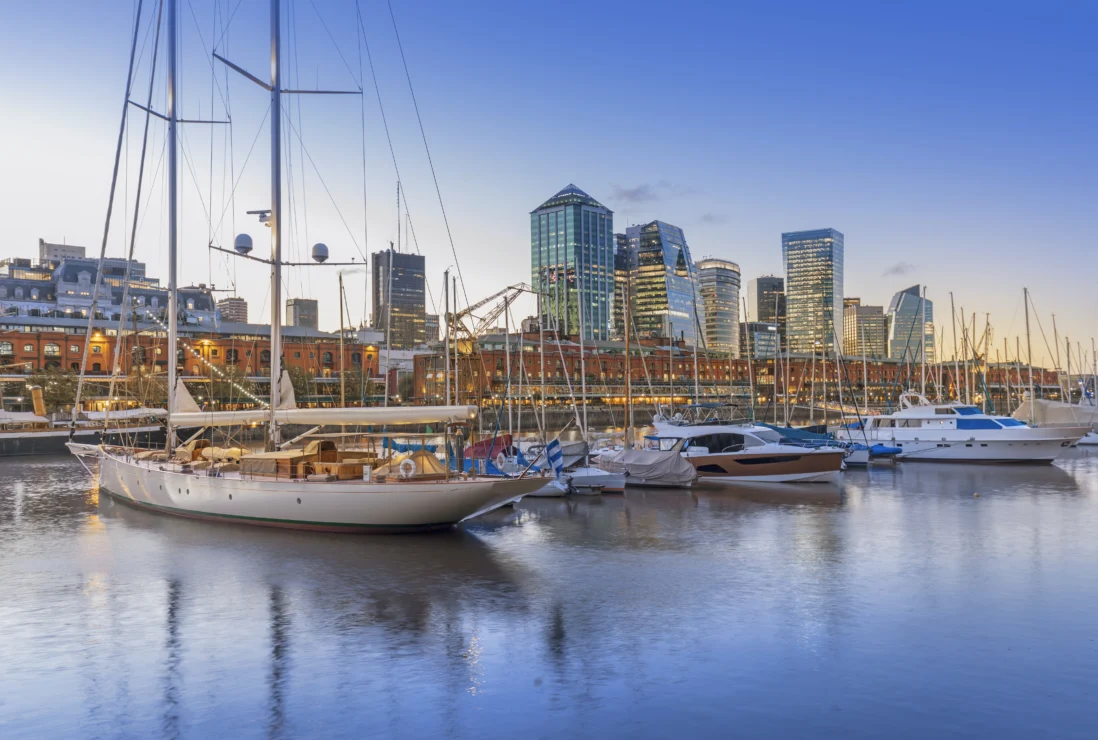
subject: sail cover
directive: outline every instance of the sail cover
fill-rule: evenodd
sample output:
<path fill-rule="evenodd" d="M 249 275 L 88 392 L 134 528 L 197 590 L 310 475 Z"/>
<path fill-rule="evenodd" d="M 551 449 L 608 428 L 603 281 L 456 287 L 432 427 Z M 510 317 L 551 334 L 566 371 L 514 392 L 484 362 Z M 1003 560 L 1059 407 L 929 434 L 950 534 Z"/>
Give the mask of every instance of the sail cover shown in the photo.
<path fill-rule="evenodd" d="M 478 410 L 476 406 L 463 405 L 457 406 L 367 407 L 363 408 L 312 408 L 275 410 L 274 415 L 276 423 L 316 426 L 337 425 L 419 425 L 452 423 L 470 421 L 477 419 Z M 263 409 L 251 409 L 238 411 L 202 412 L 204 411 L 173 413 L 171 419 L 172 425 L 177 427 L 228 426 L 264 423 L 270 418 L 270 411 Z"/>
<path fill-rule="evenodd" d="M 1013 415 L 1014 419 L 1029 423 L 1031 416 L 1032 405 L 1032 417 L 1037 426 L 1052 427 L 1069 427 L 1090 426 L 1098 431 L 1098 407 L 1092 405 L 1089 398 L 1082 404 L 1071 404 L 1064 402 L 1045 399 L 1037 399 L 1036 401 L 1026 400 L 1021 403 Z"/>

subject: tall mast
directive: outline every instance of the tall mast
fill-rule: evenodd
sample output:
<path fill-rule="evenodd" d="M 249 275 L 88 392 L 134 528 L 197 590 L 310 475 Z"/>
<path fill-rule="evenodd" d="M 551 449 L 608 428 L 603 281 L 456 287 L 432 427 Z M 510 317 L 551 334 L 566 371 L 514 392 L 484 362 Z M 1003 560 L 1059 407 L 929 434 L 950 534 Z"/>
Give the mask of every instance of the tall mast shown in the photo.
<path fill-rule="evenodd" d="M 1052 320 L 1054 339 L 1053 345 L 1055 349 L 1055 355 L 1057 383 L 1061 393 L 1061 398 L 1063 398 L 1063 393 L 1064 387 L 1061 372 L 1061 364 L 1060 349 L 1057 325 L 1054 313 L 1052 313 Z"/>
<path fill-rule="evenodd" d="M 514 432 L 513 423 L 511 384 L 512 365 L 511 361 L 510 342 L 509 305 L 509 296 L 504 296 L 504 303 L 505 353 L 506 357 L 505 364 L 506 368 L 505 389 L 508 423 L 508 434 L 513 436 Z"/>
<path fill-rule="evenodd" d="M 863 394 L 864 398 L 863 407 L 865 413 L 868 414 L 868 381 L 867 364 L 865 336 L 864 324 L 858 328 L 860 328 L 862 337 L 862 353 L 863 375 Z"/>
<path fill-rule="evenodd" d="M 168 0 L 168 57 L 168 95 L 167 104 L 168 126 L 167 133 L 168 165 L 168 221 L 169 235 L 168 304 L 167 308 L 168 350 L 167 412 L 166 425 L 166 448 L 169 452 L 174 449 L 175 437 L 170 417 L 175 405 L 175 389 L 178 371 L 177 340 L 177 299 L 178 173 L 178 137 L 177 87 L 177 20 L 178 10 L 176 0 Z"/>
<path fill-rule="evenodd" d="M 539 368 L 541 415 L 541 429 L 543 437 L 543 443 L 547 443 L 548 437 L 546 422 L 546 396 L 545 363 L 544 324 L 546 319 L 545 308 L 543 304 L 544 296 L 544 284 L 540 284 L 537 300 L 538 305 L 539 349 Z"/>
<path fill-rule="evenodd" d="M 282 356 L 282 340 L 281 336 L 282 316 L 281 254 L 281 93 L 280 70 L 280 0 L 271 0 L 270 19 L 271 110 L 270 114 L 271 210 L 268 223 L 271 233 L 271 319 L 270 410 L 268 447 L 273 450 L 279 442 L 279 433 L 276 421 L 276 413 L 280 403 L 280 387 Z"/>
<path fill-rule="evenodd" d="M 953 375 L 954 393 L 956 400 L 959 400 L 959 379 L 957 336 L 957 328 L 956 313 L 954 305 L 954 298 L 951 290 L 950 296 L 953 346 L 953 360 L 954 370 Z"/>
<path fill-rule="evenodd" d="M 444 271 L 444 344 L 445 366 L 444 376 L 445 384 L 445 402 L 447 406 L 451 405 L 451 388 L 450 351 L 451 317 L 449 288 L 450 284 L 449 277 L 449 269 Z"/>
<path fill-rule="evenodd" d="M 339 347 L 340 359 L 339 363 L 340 385 L 341 407 L 346 407 L 345 386 L 344 349 L 344 326 L 343 277 L 341 271 L 338 276 L 339 288 L 339 294 L 338 294 L 340 314 L 340 330 Z"/>
<path fill-rule="evenodd" d="M 631 321 L 630 308 L 630 281 L 627 274 L 624 292 L 623 293 L 625 334 L 625 394 L 626 416 L 626 434 L 625 445 L 626 449 L 633 449 L 634 433 L 631 386 L 630 325 Z"/>
<path fill-rule="evenodd" d="M 1029 388 L 1030 410 L 1030 425 L 1033 426 L 1035 422 L 1035 404 L 1033 366 L 1029 317 L 1029 301 L 1028 288 L 1024 288 L 1025 321 L 1027 345 L 1028 380 Z"/>
<path fill-rule="evenodd" d="M 926 346 L 925 342 L 926 330 L 926 286 L 922 287 L 921 303 L 920 307 L 921 311 L 920 357 L 921 361 L 921 393 L 925 398 L 926 390 Z"/>
<path fill-rule="evenodd" d="M 582 419 L 576 420 L 582 424 L 582 433 L 584 442 L 588 442 L 587 417 L 587 404 L 584 333 L 586 326 L 584 311 L 585 296 L 584 275 L 584 270 L 581 253 L 579 269 L 579 289 L 577 293 L 577 301 L 579 328 L 580 367 L 581 379 Z"/>
<path fill-rule="evenodd" d="M 383 406 L 388 407 L 390 391 L 391 358 L 392 279 L 394 254 L 393 244 L 392 241 L 387 255 L 386 266 L 386 278 L 385 299 L 386 313 L 385 317 L 386 327 L 386 365 Z M 399 227 L 399 210 L 398 212 L 398 229 Z"/>

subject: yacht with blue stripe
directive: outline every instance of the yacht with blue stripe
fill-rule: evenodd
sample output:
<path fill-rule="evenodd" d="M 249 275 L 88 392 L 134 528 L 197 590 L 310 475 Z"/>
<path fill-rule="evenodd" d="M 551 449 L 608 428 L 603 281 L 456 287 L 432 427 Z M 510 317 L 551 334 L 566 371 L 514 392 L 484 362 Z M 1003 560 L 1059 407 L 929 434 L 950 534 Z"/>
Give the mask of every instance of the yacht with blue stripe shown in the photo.
<path fill-rule="evenodd" d="M 864 430 L 840 429 L 836 434 L 841 439 L 887 444 L 899 449 L 896 459 L 907 461 L 966 462 L 978 463 L 1051 463 L 1088 432 L 1088 427 L 1054 427 L 1032 426 L 1013 418 L 984 413 L 978 406 L 957 403 L 949 404 L 932 404 L 921 394 L 905 393 L 900 398 L 901 409 L 895 413 L 867 418 Z"/>

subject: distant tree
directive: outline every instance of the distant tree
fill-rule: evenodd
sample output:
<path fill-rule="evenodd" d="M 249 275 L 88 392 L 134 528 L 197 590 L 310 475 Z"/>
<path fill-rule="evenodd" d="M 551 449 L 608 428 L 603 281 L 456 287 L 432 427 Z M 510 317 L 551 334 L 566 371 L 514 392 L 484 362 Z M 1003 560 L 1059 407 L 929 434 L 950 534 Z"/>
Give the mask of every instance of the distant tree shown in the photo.
<path fill-rule="evenodd" d="M 51 369 L 36 372 L 28 377 L 26 386 L 41 386 L 47 411 L 51 413 L 71 408 L 75 401 L 78 379 L 77 374 L 69 370 Z"/>

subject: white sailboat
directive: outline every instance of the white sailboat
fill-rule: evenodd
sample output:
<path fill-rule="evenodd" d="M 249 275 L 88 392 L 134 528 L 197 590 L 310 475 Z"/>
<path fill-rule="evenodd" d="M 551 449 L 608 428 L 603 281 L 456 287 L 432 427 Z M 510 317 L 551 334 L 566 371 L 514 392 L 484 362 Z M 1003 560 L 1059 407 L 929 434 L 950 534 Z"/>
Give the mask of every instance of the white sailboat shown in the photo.
<path fill-rule="evenodd" d="M 313 434 L 326 425 L 466 425 L 478 417 L 476 406 L 312 409 L 297 409 L 281 368 L 281 160 L 280 0 L 271 0 L 271 77 L 268 85 L 223 58 L 216 58 L 271 92 L 271 201 L 268 223 L 271 235 L 271 260 L 259 260 L 271 266 L 271 401 L 268 409 L 226 412 L 200 411 L 182 385 L 169 382 L 167 418 L 168 442 L 166 451 L 140 451 L 133 448 L 71 444 L 69 449 L 80 457 L 95 455 L 101 491 L 126 503 L 163 513 L 201 519 L 286 528 L 344 532 L 419 531 L 446 527 L 511 502 L 546 483 L 538 478 L 490 478 L 456 473 L 432 456 L 372 460 L 350 451 L 338 451 L 330 440 L 306 438 L 299 450 L 279 443 L 281 424 L 313 425 Z M 169 257 L 168 378 L 177 377 L 176 336 L 178 193 L 177 0 L 168 0 L 168 108 L 167 112 Z M 268 452 L 253 454 L 237 449 L 202 448 L 204 439 L 174 446 L 176 428 L 251 425 L 264 422 L 268 425 Z M 236 241 L 237 251 L 246 256 L 252 239 L 241 234 Z"/>

